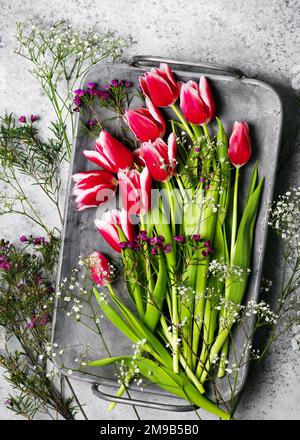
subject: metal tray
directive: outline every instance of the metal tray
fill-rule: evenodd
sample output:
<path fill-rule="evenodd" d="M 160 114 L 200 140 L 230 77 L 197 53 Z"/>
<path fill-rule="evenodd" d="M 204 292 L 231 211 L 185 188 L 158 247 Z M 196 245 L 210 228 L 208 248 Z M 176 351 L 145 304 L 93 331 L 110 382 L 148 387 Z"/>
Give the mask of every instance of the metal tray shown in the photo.
<path fill-rule="evenodd" d="M 272 198 L 281 133 L 282 119 L 282 106 L 277 93 L 271 86 L 255 79 L 248 79 L 239 70 L 220 65 L 204 63 L 189 63 L 144 56 L 133 57 L 129 64 L 99 64 L 90 69 L 83 79 L 81 87 L 86 88 L 88 82 L 93 81 L 102 85 L 113 79 L 126 79 L 138 85 L 138 78 L 151 66 L 156 65 L 163 61 L 169 63 L 177 79 L 184 81 L 192 79 L 197 81 L 202 73 L 210 79 L 216 103 L 217 113 L 228 132 L 235 120 L 244 120 L 249 123 L 253 142 L 253 155 L 251 162 L 259 161 L 259 174 L 266 176 L 260 211 L 257 221 L 254 245 L 255 252 L 252 259 L 252 270 L 245 298 L 258 300 L 259 294 L 267 232 L 268 203 Z M 77 264 L 79 255 L 88 255 L 95 250 L 113 255 L 111 248 L 106 244 L 94 226 L 95 210 L 91 209 L 80 212 L 76 211 L 71 191 L 71 175 L 77 172 L 94 168 L 80 153 L 83 149 L 92 148 L 93 140 L 80 132 L 77 119 L 77 133 L 71 162 L 59 267 L 58 282 L 69 276 L 71 271 Z M 99 389 L 100 385 L 117 387 L 114 368 L 87 369 L 84 375 L 78 374 L 74 377 L 91 383 L 94 394 L 104 399 L 170 411 L 187 411 L 194 410 L 193 406 L 187 404 L 164 391 L 149 384 L 143 393 L 138 391 L 138 399 L 115 398 L 114 394 L 115 390 L 105 393 Z M 97 359 L 107 356 L 107 352 L 97 336 L 69 318 L 61 311 L 60 304 L 61 299 L 58 299 L 54 321 L 53 341 L 61 347 L 68 347 L 66 365 L 75 367 L 75 363 L 81 344 L 89 344 L 93 349 L 88 358 Z M 112 355 L 126 354 L 132 352 L 132 343 L 124 337 L 106 320 L 101 320 L 101 326 L 104 337 Z M 244 331 L 250 331 L 254 320 L 248 319 L 245 330 L 237 329 L 235 333 L 235 356 L 239 356 L 242 351 L 245 340 Z M 225 401 L 230 399 L 231 392 L 229 380 L 223 379 L 218 381 L 218 390 Z M 248 366 L 244 366 L 239 373 L 237 389 L 241 391 L 246 379 Z M 243 179 L 249 179 L 252 168 L 251 164 L 243 169 Z M 116 290 L 124 297 L 124 287 L 119 283 Z M 137 100 L 133 100 L 132 106 L 140 105 Z M 159 403 L 153 401 L 155 396 L 159 398 Z M 229 359 L 234 355 L 230 352 Z"/>

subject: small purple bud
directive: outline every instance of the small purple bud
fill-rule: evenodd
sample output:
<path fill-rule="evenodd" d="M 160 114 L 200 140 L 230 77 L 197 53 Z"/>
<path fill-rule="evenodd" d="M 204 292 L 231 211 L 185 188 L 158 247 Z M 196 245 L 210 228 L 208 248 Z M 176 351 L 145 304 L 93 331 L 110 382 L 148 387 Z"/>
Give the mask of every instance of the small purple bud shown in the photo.
<path fill-rule="evenodd" d="M 84 96 L 85 94 L 85 90 L 81 89 L 78 89 L 73 92 L 73 93 L 78 96 L 81 97 L 79 96 Z"/>
<path fill-rule="evenodd" d="M 206 181 L 205 180 L 202 176 L 200 179 L 200 183 L 201 181 L 202 183 Z"/>
<path fill-rule="evenodd" d="M 209 256 L 208 255 L 208 251 L 203 250 L 202 252 L 202 256 L 205 257 Z"/>
<path fill-rule="evenodd" d="M 157 249 L 153 247 L 151 250 L 152 255 L 156 255 L 158 251 Z"/>
<path fill-rule="evenodd" d="M 19 239 L 21 243 L 22 242 L 23 243 L 28 241 L 27 237 L 25 235 L 21 235 Z"/>
<path fill-rule="evenodd" d="M 166 253 L 170 253 L 171 251 L 171 244 L 166 244 L 164 248 L 164 250 Z"/>
<path fill-rule="evenodd" d="M 19 122 L 22 123 L 26 123 L 27 122 L 26 117 L 27 116 L 21 115 L 19 118 Z"/>
<path fill-rule="evenodd" d="M 119 242 L 119 245 L 121 249 L 125 249 L 127 246 L 127 242 L 126 242 L 122 241 L 124 242 Z"/>
<path fill-rule="evenodd" d="M 88 88 L 93 89 L 97 86 L 96 85 L 94 82 L 89 82 L 87 85 Z"/>
<path fill-rule="evenodd" d="M 131 241 L 128 241 L 127 246 L 128 244 L 128 248 L 134 248 L 135 247 L 135 243 Z"/>
<path fill-rule="evenodd" d="M 130 88 L 132 84 L 130 81 L 126 81 L 125 83 L 125 87 L 128 88 Z"/>
<path fill-rule="evenodd" d="M 201 237 L 200 234 L 194 234 L 192 237 L 193 240 L 197 242 L 200 242 L 201 241 Z"/>
<path fill-rule="evenodd" d="M 205 241 L 204 245 L 207 247 L 210 247 L 211 246 L 211 242 L 212 241 L 209 240 Z"/>
<path fill-rule="evenodd" d="M 157 237 L 152 237 L 150 238 L 149 239 L 149 243 L 150 245 L 154 245 L 157 244 Z"/>
<path fill-rule="evenodd" d="M 178 242 L 179 243 L 184 243 L 185 241 L 185 237 L 182 235 L 176 235 L 175 237 L 174 235 L 174 240 Z"/>
<path fill-rule="evenodd" d="M 208 185 L 206 186 L 205 187 L 206 190 L 210 189 L 210 185 Z"/>
<path fill-rule="evenodd" d="M 119 81 L 115 79 L 114 78 L 111 82 L 111 86 L 116 87 L 119 85 Z"/>
<path fill-rule="evenodd" d="M 38 116 L 37 115 L 33 115 L 33 113 L 30 117 L 32 123 L 33 123 L 38 120 Z"/>
<path fill-rule="evenodd" d="M 195 147 L 194 150 L 196 152 L 200 152 L 200 148 L 199 147 Z"/>
<path fill-rule="evenodd" d="M 96 121 L 92 119 L 91 119 L 87 121 L 87 126 L 89 127 L 93 127 L 94 126 Z"/>
<path fill-rule="evenodd" d="M 13 401 L 11 399 L 7 399 L 4 401 L 5 405 L 12 407 L 13 405 Z"/>
<path fill-rule="evenodd" d="M 105 84 L 104 88 L 107 90 L 109 90 L 111 86 L 110 84 Z"/>

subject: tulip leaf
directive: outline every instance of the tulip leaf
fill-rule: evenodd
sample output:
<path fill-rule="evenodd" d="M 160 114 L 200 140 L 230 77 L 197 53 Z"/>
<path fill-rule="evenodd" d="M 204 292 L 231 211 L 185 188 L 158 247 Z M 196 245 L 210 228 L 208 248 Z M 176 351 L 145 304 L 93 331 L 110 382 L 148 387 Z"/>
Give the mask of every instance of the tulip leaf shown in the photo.
<path fill-rule="evenodd" d="M 159 269 L 158 276 L 154 290 L 149 299 L 148 299 L 146 311 L 144 318 L 144 322 L 147 327 L 153 332 L 160 318 L 163 304 L 166 295 L 167 281 L 167 273 L 166 266 L 163 255 L 159 255 Z"/>
<path fill-rule="evenodd" d="M 219 221 L 222 227 L 225 221 L 228 209 L 230 199 L 231 185 L 231 167 L 230 162 L 228 156 L 228 140 L 227 136 L 220 119 L 216 118 L 218 123 L 217 144 L 217 153 L 216 153 L 221 169 L 221 187 L 223 188 L 223 192 L 220 194 L 219 205 L 220 203 L 219 216 Z"/>
<path fill-rule="evenodd" d="M 119 363 L 124 360 L 124 361 L 128 362 L 132 360 L 133 356 L 117 356 L 115 357 L 105 358 L 93 361 L 88 362 L 87 365 L 93 367 L 103 367 L 118 363 Z"/>

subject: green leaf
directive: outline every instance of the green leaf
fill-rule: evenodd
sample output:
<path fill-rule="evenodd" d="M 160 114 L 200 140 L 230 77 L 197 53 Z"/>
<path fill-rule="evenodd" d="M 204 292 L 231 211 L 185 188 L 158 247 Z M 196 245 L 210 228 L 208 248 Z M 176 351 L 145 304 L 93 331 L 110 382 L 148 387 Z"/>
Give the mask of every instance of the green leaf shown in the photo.
<path fill-rule="evenodd" d="M 120 363 L 123 360 L 128 361 L 128 362 L 132 360 L 133 356 L 116 356 L 118 357 L 105 358 L 93 361 L 88 362 L 87 365 L 93 367 L 103 367 L 108 366 L 112 364 Z"/>
<path fill-rule="evenodd" d="M 154 290 L 150 298 L 148 299 L 146 311 L 144 318 L 144 322 L 147 327 L 153 332 L 156 327 L 157 323 L 160 318 L 163 305 L 166 294 L 167 282 L 167 273 L 166 266 L 163 255 L 159 255 L 159 269 L 158 276 Z"/>
<path fill-rule="evenodd" d="M 221 185 L 223 188 L 223 192 L 220 196 L 219 202 L 220 206 L 219 215 L 219 220 L 222 226 L 225 221 L 228 209 L 230 199 L 231 187 L 231 165 L 228 156 L 228 138 L 220 119 L 216 118 L 218 123 L 217 144 L 217 158 L 219 162 L 221 169 Z"/>

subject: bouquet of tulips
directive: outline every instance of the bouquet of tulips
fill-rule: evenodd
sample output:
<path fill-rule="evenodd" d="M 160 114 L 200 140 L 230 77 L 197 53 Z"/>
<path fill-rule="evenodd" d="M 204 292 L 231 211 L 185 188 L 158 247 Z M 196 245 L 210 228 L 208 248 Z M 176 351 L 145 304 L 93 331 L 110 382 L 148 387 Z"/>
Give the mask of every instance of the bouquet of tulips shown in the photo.
<path fill-rule="evenodd" d="M 134 343 L 135 353 L 122 353 L 118 356 L 90 362 L 90 366 L 105 366 L 118 363 L 121 367 L 121 385 L 118 397 L 137 376 L 142 376 L 164 389 L 224 419 L 231 418 L 228 413 L 204 396 L 206 381 L 215 376 L 222 377 L 225 373 L 229 335 L 236 321 L 246 288 L 255 226 L 264 179 L 258 179 L 258 164 L 254 166 L 243 211 L 238 212 L 240 170 L 251 158 L 251 144 L 247 122 L 235 122 L 229 140 L 220 119 L 215 118 L 215 104 L 208 80 L 202 75 L 199 84 L 192 80 L 186 83 L 177 82 L 168 64 L 161 64 L 160 68 L 154 68 L 140 77 L 141 91 L 145 98 L 145 107 L 125 110 L 122 117 L 135 139 L 132 145 L 139 145 L 134 150 L 102 129 L 93 150 L 84 150 L 83 155 L 102 169 L 74 174 L 76 203 L 79 210 L 98 206 L 114 197 L 118 188 L 121 195 L 122 207 L 106 211 L 95 222 L 95 226 L 113 250 L 121 254 L 123 275 L 133 307 L 128 307 L 112 288 L 117 275 L 116 264 L 97 250 L 88 259 L 95 295 L 103 314 L 128 338 Z M 168 107 L 174 112 L 174 119 L 170 119 L 167 125 L 161 109 Z M 208 126 L 215 119 L 217 123 Z"/>

